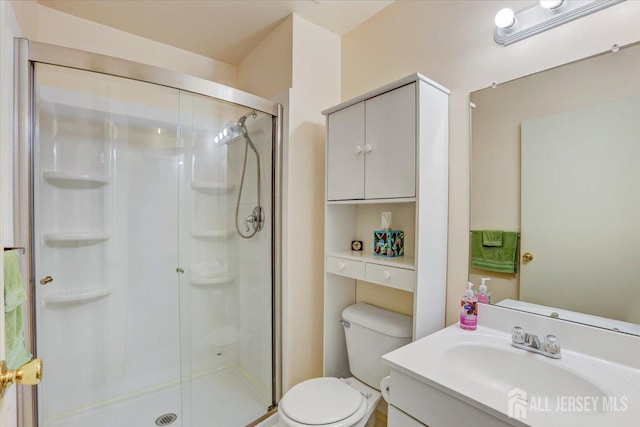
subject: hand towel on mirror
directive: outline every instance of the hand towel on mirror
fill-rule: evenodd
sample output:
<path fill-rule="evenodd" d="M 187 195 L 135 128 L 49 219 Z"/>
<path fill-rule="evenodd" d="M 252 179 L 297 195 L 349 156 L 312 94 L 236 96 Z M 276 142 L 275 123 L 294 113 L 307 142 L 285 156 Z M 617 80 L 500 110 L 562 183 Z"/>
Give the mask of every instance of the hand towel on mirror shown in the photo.
<path fill-rule="evenodd" d="M 483 245 L 483 231 L 472 231 L 471 254 L 471 267 L 483 270 L 506 273 L 517 273 L 517 260 L 519 236 L 517 232 L 510 232 L 504 231 L 502 234 L 502 246 L 487 246 Z"/>
<path fill-rule="evenodd" d="M 501 247 L 503 243 L 502 239 L 503 239 L 503 230 L 482 230 L 482 242 L 483 246 L 496 247 Z"/>

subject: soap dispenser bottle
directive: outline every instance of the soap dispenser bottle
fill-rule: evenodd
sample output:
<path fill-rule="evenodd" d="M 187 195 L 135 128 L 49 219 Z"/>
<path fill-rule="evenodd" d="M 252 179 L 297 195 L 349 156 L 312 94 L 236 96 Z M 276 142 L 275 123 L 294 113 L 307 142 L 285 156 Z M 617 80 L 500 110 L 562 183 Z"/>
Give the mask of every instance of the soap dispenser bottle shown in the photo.
<path fill-rule="evenodd" d="M 481 279 L 481 285 L 479 286 L 479 290 L 477 294 L 477 300 L 479 303 L 483 303 L 490 304 L 491 294 L 488 290 L 486 283 L 486 281 L 491 280 L 491 278 L 486 277 Z"/>
<path fill-rule="evenodd" d="M 465 292 L 461 302 L 460 327 L 465 330 L 476 330 L 477 326 L 477 300 L 474 295 L 473 289 L 472 288 L 474 283 L 468 282 L 468 288 Z"/>

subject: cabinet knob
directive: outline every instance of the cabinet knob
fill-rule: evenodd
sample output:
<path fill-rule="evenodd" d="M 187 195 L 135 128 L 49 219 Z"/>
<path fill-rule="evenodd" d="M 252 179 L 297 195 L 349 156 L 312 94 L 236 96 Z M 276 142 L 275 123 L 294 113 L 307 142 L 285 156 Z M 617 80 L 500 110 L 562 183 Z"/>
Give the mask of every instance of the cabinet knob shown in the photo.
<path fill-rule="evenodd" d="M 355 147 L 355 151 L 356 155 L 360 154 L 362 151 L 363 150 L 361 145 L 356 145 Z"/>
<path fill-rule="evenodd" d="M 369 144 L 365 144 L 364 149 L 365 152 L 368 153 L 372 151 L 372 146 Z"/>
<path fill-rule="evenodd" d="M 339 262 L 338 264 L 338 268 L 341 270 L 343 270 L 345 268 L 345 264 L 343 262 Z"/>
<path fill-rule="evenodd" d="M 383 276 L 385 280 L 386 280 L 390 279 L 391 275 L 391 273 L 390 272 L 385 270 L 384 272 L 383 270 Z"/>
<path fill-rule="evenodd" d="M 39 280 L 41 285 L 46 285 L 52 282 L 53 282 L 53 278 L 51 276 L 47 276 Z"/>

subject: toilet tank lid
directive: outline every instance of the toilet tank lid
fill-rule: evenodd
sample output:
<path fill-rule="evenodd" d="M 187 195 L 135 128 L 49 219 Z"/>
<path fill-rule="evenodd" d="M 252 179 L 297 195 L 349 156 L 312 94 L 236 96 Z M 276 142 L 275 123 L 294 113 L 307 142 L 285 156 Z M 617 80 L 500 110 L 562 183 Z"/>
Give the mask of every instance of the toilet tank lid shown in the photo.
<path fill-rule="evenodd" d="M 342 316 L 344 320 L 392 337 L 403 338 L 410 338 L 412 335 L 412 317 L 369 305 L 365 303 L 360 302 L 343 309 Z"/>

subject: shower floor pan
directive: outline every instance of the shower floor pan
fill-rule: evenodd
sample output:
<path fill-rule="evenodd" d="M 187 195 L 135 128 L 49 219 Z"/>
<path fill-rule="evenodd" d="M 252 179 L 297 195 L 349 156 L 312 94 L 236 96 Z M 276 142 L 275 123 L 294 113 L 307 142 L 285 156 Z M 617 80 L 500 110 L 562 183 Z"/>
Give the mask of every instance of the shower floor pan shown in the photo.
<path fill-rule="evenodd" d="M 150 392 L 97 405 L 60 416 L 43 424 L 48 427 L 153 427 L 160 426 L 183 427 L 237 427 L 246 425 L 265 414 L 271 398 L 265 392 L 260 390 L 240 369 L 230 367 L 197 378 L 192 381 L 190 395 L 192 404 L 186 408 L 181 408 L 181 392 L 179 384 L 164 387 Z M 173 417 L 169 414 L 174 414 L 178 417 L 170 424 L 165 423 Z"/>

